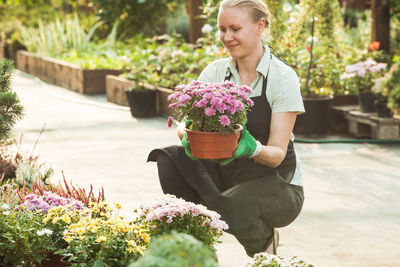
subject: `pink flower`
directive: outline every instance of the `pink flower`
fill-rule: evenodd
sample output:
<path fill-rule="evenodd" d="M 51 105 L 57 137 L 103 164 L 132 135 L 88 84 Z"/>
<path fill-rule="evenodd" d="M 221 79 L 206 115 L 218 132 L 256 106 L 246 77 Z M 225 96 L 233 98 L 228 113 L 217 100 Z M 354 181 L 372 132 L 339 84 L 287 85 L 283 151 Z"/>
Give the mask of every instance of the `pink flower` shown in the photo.
<path fill-rule="evenodd" d="M 223 115 L 219 117 L 219 121 L 221 125 L 226 126 L 228 126 L 230 124 L 230 120 L 228 116 L 224 115 Z"/>
<path fill-rule="evenodd" d="M 180 96 L 179 99 L 179 104 L 180 106 L 184 106 L 191 98 L 189 95 L 185 94 L 184 94 Z"/>
<path fill-rule="evenodd" d="M 173 222 L 172 221 L 172 218 L 168 218 L 166 222 L 169 223 Z"/>
<path fill-rule="evenodd" d="M 197 103 L 195 106 L 198 107 L 206 107 L 208 103 L 207 100 L 203 99 L 198 102 Z"/>
<path fill-rule="evenodd" d="M 208 116 L 214 116 L 216 113 L 215 109 L 211 107 L 205 109 L 205 114 Z"/>
<path fill-rule="evenodd" d="M 171 127 L 173 122 L 173 118 L 171 115 L 168 119 L 168 120 L 167 124 L 170 129 Z"/>

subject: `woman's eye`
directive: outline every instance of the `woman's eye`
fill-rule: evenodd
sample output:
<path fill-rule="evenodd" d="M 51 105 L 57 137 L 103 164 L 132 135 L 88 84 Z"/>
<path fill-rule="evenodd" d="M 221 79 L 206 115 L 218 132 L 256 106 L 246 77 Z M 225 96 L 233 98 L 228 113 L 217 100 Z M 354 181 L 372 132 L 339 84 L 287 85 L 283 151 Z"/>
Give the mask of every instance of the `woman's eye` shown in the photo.
<path fill-rule="evenodd" d="M 239 31 L 241 29 L 237 28 L 233 28 L 232 31 L 235 32 Z"/>

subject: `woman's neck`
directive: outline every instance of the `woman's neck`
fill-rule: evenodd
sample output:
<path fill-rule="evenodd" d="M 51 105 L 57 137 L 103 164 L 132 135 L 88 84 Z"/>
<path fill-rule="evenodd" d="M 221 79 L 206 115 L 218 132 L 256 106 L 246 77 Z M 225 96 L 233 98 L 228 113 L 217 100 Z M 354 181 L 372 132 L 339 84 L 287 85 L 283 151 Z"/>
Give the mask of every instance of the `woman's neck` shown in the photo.
<path fill-rule="evenodd" d="M 256 74 L 256 70 L 259 63 L 264 53 L 264 48 L 262 44 L 260 43 L 255 52 L 245 57 L 235 59 L 236 61 L 238 71 L 241 77 L 242 75 L 246 76 L 252 75 Z"/>

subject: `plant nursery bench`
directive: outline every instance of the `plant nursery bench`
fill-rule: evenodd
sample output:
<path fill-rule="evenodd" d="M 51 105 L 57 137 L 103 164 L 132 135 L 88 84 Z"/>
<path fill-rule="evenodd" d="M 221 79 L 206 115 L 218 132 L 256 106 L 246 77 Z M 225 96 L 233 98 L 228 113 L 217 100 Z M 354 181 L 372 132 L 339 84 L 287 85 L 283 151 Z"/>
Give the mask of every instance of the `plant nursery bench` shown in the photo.
<path fill-rule="evenodd" d="M 400 139 L 400 119 L 395 117 L 393 118 L 381 118 L 377 116 L 377 113 L 364 113 L 360 111 L 357 105 L 353 105 L 351 106 L 342 106 L 334 107 L 334 109 L 338 111 L 343 113 L 344 117 L 348 120 L 348 129 L 350 134 L 355 137 L 368 137 L 376 139 Z"/>

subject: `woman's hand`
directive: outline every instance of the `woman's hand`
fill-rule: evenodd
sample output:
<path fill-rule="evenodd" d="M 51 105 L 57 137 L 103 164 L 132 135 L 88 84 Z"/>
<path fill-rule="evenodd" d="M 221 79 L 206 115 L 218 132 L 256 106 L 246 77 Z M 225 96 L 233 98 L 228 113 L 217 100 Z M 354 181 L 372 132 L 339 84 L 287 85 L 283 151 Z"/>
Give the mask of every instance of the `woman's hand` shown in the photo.
<path fill-rule="evenodd" d="M 258 163 L 274 168 L 278 167 L 284 159 L 287 152 L 287 148 L 294 125 L 296 120 L 297 112 L 280 112 L 276 113 L 272 113 L 271 118 L 270 133 L 267 145 L 261 147 L 261 151 L 257 155 L 253 157 Z"/>
<path fill-rule="evenodd" d="M 185 130 L 184 131 L 185 127 L 185 121 L 182 121 L 178 124 L 177 129 L 177 134 L 180 140 L 182 140 L 184 136 Z"/>

